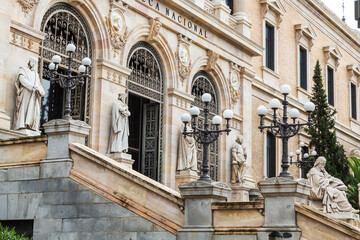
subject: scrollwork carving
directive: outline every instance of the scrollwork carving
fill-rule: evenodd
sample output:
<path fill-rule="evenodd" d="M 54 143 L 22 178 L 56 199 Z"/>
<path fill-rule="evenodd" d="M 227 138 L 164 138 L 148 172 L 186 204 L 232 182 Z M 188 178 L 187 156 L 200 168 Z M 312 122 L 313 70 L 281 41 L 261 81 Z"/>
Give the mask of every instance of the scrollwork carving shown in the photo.
<path fill-rule="evenodd" d="M 110 37 L 110 41 L 113 47 L 115 54 L 115 55 L 119 53 L 121 51 L 127 40 L 128 32 L 123 14 L 123 13 L 120 9 L 116 8 L 112 8 L 110 11 L 109 17 L 105 17 L 106 26 L 107 26 Z"/>
<path fill-rule="evenodd" d="M 152 18 L 149 19 L 151 27 L 149 35 L 147 40 L 151 42 L 158 41 L 159 33 L 160 35 L 160 30 L 162 26 L 162 23 L 160 21 L 160 17 L 159 19 L 158 17 L 154 19 Z"/>
<path fill-rule="evenodd" d="M 17 0 L 17 1 L 21 6 L 23 12 L 27 14 L 28 13 L 30 12 L 39 1 L 40 0 Z"/>
<path fill-rule="evenodd" d="M 219 54 L 215 52 L 214 51 L 209 49 L 207 52 L 207 56 L 209 57 L 208 59 L 208 63 L 206 69 L 207 70 L 215 70 L 216 65 L 217 61 L 219 58 Z"/>

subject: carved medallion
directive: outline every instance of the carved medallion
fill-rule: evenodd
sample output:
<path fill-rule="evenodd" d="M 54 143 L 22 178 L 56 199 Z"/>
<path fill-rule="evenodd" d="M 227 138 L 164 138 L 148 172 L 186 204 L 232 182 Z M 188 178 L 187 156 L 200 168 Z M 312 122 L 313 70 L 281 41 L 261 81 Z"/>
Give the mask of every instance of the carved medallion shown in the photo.
<path fill-rule="evenodd" d="M 234 63 L 231 63 L 231 67 L 230 71 L 229 82 L 230 94 L 233 105 L 234 103 L 235 105 L 240 98 L 240 69 L 241 67 Z"/>
<path fill-rule="evenodd" d="M 106 23 L 110 37 L 110 41 L 114 49 L 116 55 L 122 49 L 126 42 L 127 38 L 127 29 L 126 25 L 125 18 L 122 11 L 118 8 L 114 8 L 110 10 L 110 12 L 109 17 L 105 17 Z"/>
<path fill-rule="evenodd" d="M 180 34 L 178 36 L 179 41 L 178 50 L 175 54 L 178 64 L 179 74 L 182 81 L 186 80 L 190 74 L 191 68 L 190 52 L 189 47 L 191 40 L 184 36 Z"/>
<path fill-rule="evenodd" d="M 17 2 L 21 5 L 22 9 L 23 12 L 25 13 L 29 13 L 33 8 L 39 1 L 40 0 L 17 0 Z"/>

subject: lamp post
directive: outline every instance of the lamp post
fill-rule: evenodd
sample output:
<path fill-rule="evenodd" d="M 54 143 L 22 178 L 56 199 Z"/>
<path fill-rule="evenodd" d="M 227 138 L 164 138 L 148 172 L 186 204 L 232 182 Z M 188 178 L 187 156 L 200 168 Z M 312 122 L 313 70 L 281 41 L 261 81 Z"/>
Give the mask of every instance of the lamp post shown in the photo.
<path fill-rule="evenodd" d="M 259 128 L 261 132 L 266 129 L 274 135 L 274 136 L 282 139 L 283 148 L 282 151 L 282 171 L 279 176 L 282 177 L 292 177 L 288 170 L 289 166 L 288 153 L 288 140 L 297 134 L 302 126 L 308 126 L 312 125 L 311 117 L 311 113 L 315 110 L 315 105 L 311 102 L 306 103 L 304 106 L 305 110 L 308 114 L 308 120 L 305 124 L 295 120 L 300 116 L 298 109 L 291 109 L 288 113 L 288 105 L 287 96 L 291 91 L 290 85 L 286 85 L 281 86 L 280 91 L 283 96 L 283 100 L 281 105 L 280 101 L 277 99 L 273 99 L 269 101 L 270 108 L 273 110 L 273 119 L 272 123 L 268 126 L 264 126 L 263 119 L 267 112 L 267 108 L 264 106 L 259 106 L 257 109 L 257 113 L 260 117 L 260 124 Z M 277 111 L 282 106 L 283 108 L 282 120 Z M 289 116 L 292 120 L 292 123 L 288 121 Z"/>
<path fill-rule="evenodd" d="M 52 77 L 51 77 L 50 81 L 58 82 L 60 86 L 65 89 L 65 95 L 64 114 L 63 119 L 70 120 L 73 118 L 70 116 L 71 110 L 71 90 L 75 88 L 79 85 L 83 85 L 87 77 L 89 76 L 88 71 L 89 67 L 91 64 L 91 59 L 86 57 L 82 61 L 82 65 L 79 66 L 78 70 L 80 73 L 80 75 L 74 76 L 72 74 L 72 70 L 73 58 L 72 56 L 76 49 L 76 45 L 69 43 L 66 48 L 66 52 L 68 53 L 68 63 L 67 74 L 62 74 L 57 72 L 59 65 L 61 61 L 61 57 L 59 55 L 55 55 L 52 57 L 52 61 L 49 65 L 49 69 L 52 73 Z"/>
<path fill-rule="evenodd" d="M 290 152 L 289 155 L 290 159 L 290 163 L 291 165 L 294 164 L 303 171 L 310 165 L 314 163 L 315 162 L 315 158 L 317 154 L 317 153 L 314 149 L 311 153 L 311 157 L 307 152 L 306 154 L 302 148 L 303 147 L 305 146 L 304 142 L 301 142 L 300 145 L 301 148 L 297 150 L 295 152 L 297 156 L 297 157 L 296 161 L 293 162 L 292 160 L 295 155 L 293 152 Z"/>
<path fill-rule="evenodd" d="M 229 121 L 233 116 L 233 112 L 227 109 L 223 112 L 223 116 L 226 120 L 226 129 L 220 131 L 219 127 L 222 122 L 222 118 L 217 115 L 213 117 L 210 124 L 209 115 L 209 104 L 211 101 L 212 96 L 208 93 L 202 94 L 202 100 L 205 104 L 204 110 L 204 123 L 202 128 L 198 126 L 197 121 L 198 117 L 200 114 L 200 109 L 197 107 L 192 107 L 190 110 L 190 115 L 187 113 L 182 114 L 181 119 L 184 124 L 184 129 L 182 133 L 184 136 L 190 135 L 194 137 L 195 141 L 203 145 L 203 155 L 202 170 L 202 174 L 199 181 L 204 181 L 211 182 L 212 180 L 209 175 L 209 160 L 208 156 L 209 152 L 209 145 L 218 139 L 219 135 L 223 132 L 226 132 L 228 136 L 231 130 L 229 127 Z M 192 131 L 187 131 L 187 125 L 191 120 L 191 125 Z M 212 130 L 211 126 L 215 126 L 215 130 Z"/>

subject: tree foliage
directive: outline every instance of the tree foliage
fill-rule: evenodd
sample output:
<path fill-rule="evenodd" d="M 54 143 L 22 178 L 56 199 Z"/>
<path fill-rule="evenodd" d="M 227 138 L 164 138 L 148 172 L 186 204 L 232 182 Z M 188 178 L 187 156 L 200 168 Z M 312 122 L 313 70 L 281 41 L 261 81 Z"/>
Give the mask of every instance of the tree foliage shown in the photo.
<path fill-rule="evenodd" d="M 18 235 L 15 230 L 15 228 L 10 229 L 10 228 L 6 226 L 7 227 L 2 226 L 0 222 L 0 240 L 25 240 L 28 238 L 25 238 L 25 234 L 21 235 Z"/>
<path fill-rule="evenodd" d="M 355 156 L 348 159 L 349 166 L 353 173 L 351 176 L 351 181 L 349 185 L 348 186 L 347 196 L 349 201 L 352 205 L 354 208 L 358 209 L 359 207 L 359 197 L 358 199 L 359 194 L 358 189 L 358 185 L 360 182 L 360 159 L 359 159 Z"/>
<path fill-rule="evenodd" d="M 327 159 L 326 168 L 329 174 L 342 180 L 347 185 L 351 182 L 348 163 L 344 148 L 337 140 L 335 128 L 335 118 L 336 111 L 331 108 L 328 103 L 326 92 L 324 88 L 319 61 L 317 61 L 314 71 L 313 81 L 314 85 L 312 89 L 312 95 L 311 100 L 316 106 L 315 110 L 311 115 L 314 124 L 305 130 L 310 136 L 310 147 L 314 147 L 318 154 L 318 156 L 323 156 Z"/>

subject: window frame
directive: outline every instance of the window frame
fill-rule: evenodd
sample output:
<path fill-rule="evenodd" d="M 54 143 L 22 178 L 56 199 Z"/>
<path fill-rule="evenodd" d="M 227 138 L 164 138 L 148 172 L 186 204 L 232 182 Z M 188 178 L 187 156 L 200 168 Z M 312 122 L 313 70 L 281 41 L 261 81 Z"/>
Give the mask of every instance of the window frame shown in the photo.
<path fill-rule="evenodd" d="M 335 107 L 336 105 L 336 76 L 335 72 L 336 72 L 334 67 L 328 64 L 326 66 L 326 88 L 327 98 L 327 102 L 331 107 Z M 332 84 L 333 86 L 333 104 L 330 103 L 329 92 L 329 67 L 332 70 L 333 74 Z"/>
<path fill-rule="evenodd" d="M 358 91 L 358 87 L 356 83 L 352 81 L 350 81 L 349 85 L 350 105 L 350 118 L 353 120 L 357 121 L 359 117 L 359 104 Z M 353 105 L 353 91 L 352 86 L 354 86 L 355 94 L 355 99 L 354 104 L 355 102 L 355 116 L 354 118 Z"/>
<path fill-rule="evenodd" d="M 309 69 L 310 63 L 310 56 L 309 52 L 310 52 L 306 47 L 301 44 L 299 44 L 297 54 L 298 52 L 298 70 L 299 68 L 298 74 L 299 84 L 298 86 L 302 89 L 306 91 L 309 91 L 310 81 L 310 73 Z M 306 86 L 304 88 L 302 85 L 302 72 L 303 70 L 302 65 L 301 51 L 302 49 L 305 53 L 306 57 L 305 65 L 306 63 L 305 70 L 305 78 L 306 76 L 305 82 Z"/>

